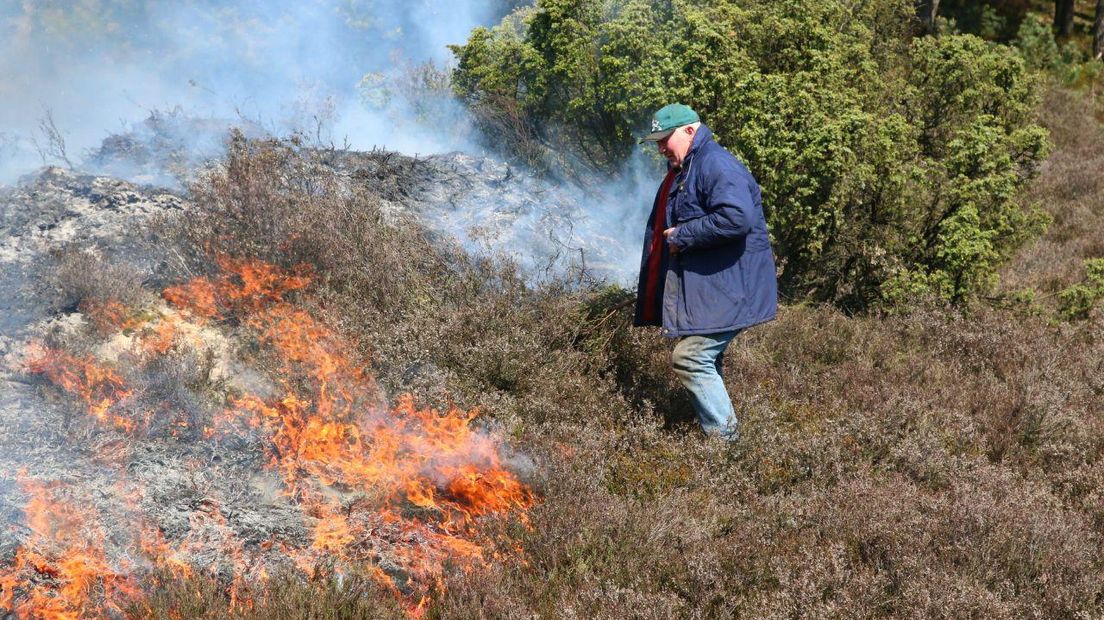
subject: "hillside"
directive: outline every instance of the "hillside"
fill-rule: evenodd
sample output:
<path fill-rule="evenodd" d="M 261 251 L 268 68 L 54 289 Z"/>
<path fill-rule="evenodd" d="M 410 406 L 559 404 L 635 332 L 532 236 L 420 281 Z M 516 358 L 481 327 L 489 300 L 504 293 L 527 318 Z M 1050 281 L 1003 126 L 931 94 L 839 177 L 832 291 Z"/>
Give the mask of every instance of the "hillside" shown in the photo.
<path fill-rule="evenodd" d="M 629 329 L 623 292 L 555 273 L 533 282 L 500 255 L 471 255 L 445 235 L 458 212 L 485 223 L 494 216 L 441 206 L 457 197 L 493 207 L 522 245 L 535 243 L 524 217 L 542 188 L 502 164 L 459 156 L 417 159 L 384 152 L 339 155 L 270 142 L 235 142 L 225 163 L 198 175 L 186 194 L 48 168 L 1 199 L 5 365 L 0 457 L 17 478 L 0 486 L 0 511 L 15 523 L 48 505 L 57 527 L 43 532 L 31 521 L 2 534 L 0 555 L 30 562 L 0 578 L 6 604 L 90 605 L 106 593 L 116 616 L 301 618 L 312 613 L 446 617 L 1071 617 L 1101 613 L 1104 521 L 1104 331 L 1099 307 L 1083 320 L 1058 320 L 1054 295 L 1082 278 L 1081 261 L 1103 255 L 1104 184 L 1098 176 L 1104 133 L 1082 96 L 1053 90 L 1041 110 L 1056 147 L 1027 194 L 1055 218 L 1047 234 L 1003 268 L 1004 291 L 1039 290 L 1031 304 L 1005 296 L 967 308 L 930 307 L 899 314 L 848 316 L 828 306 L 786 305 L 776 321 L 747 332 L 729 349 L 724 372 L 744 428 L 736 447 L 700 438 L 668 366 L 668 344 L 653 331 Z M 369 429 L 399 438 L 392 474 L 365 477 L 358 464 L 376 461 L 384 438 Z M 315 414 L 342 422 L 346 439 L 305 440 Z M 74 563 L 43 568 L 66 557 L 92 572 L 93 586 L 63 589 Z M 459 490 L 455 464 L 473 468 L 480 494 Z M 102 543 L 74 554 L 72 531 L 95 532 Z M 144 554 L 133 554 L 134 525 L 141 525 Z M 290 342 L 277 336 L 301 329 L 308 339 Z"/>

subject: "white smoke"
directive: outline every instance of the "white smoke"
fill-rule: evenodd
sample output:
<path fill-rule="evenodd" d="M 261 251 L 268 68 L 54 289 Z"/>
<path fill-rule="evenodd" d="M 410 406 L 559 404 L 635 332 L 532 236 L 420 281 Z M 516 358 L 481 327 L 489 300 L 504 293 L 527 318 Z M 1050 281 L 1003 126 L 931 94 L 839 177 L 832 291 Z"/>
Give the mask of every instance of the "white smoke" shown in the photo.
<path fill-rule="evenodd" d="M 184 153 L 184 168 L 221 154 L 229 125 L 245 127 L 247 135 L 300 133 L 316 143 L 360 150 L 384 148 L 415 156 L 461 150 L 478 155 L 482 149 L 462 106 L 448 95 L 442 70 L 452 57 L 446 45 L 464 42 L 474 26 L 494 24 L 520 0 L 265 0 L 0 0 L 0 184 L 10 183 L 45 164 L 73 163 L 77 168 L 141 182 L 170 186 L 176 181 L 159 160 L 140 168 L 160 153 Z M 496 195 L 476 195 L 456 211 L 439 214 L 439 221 L 471 247 L 514 254 L 523 265 L 538 270 L 556 256 L 558 265 L 577 265 L 628 286 L 633 283 L 639 259 L 639 240 L 659 177 L 655 162 L 638 152 L 617 178 L 584 183 L 589 189 L 537 180 L 525 186 L 530 195 L 507 201 Z M 431 98 L 409 86 L 425 75 L 441 77 L 441 97 Z M 104 157 L 100 145 L 127 153 L 123 158 Z M 480 240 L 467 234 L 480 229 Z"/>
<path fill-rule="evenodd" d="M 385 87 L 406 71 L 425 62 L 441 64 L 449 59 L 448 43 L 463 43 L 473 26 L 494 22 L 507 7 L 494 0 L 433 1 L 429 0 L 271 0 L 264 2 L 221 0 L 1 0 L 0 9 L 0 182 L 7 182 L 44 163 L 61 163 L 57 147 L 40 128 L 48 110 L 70 160 L 76 163 L 107 136 L 136 127 L 154 111 L 182 110 L 191 118 L 247 120 L 279 135 L 296 129 L 316 138 L 364 150 L 377 146 L 409 152 L 431 153 L 461 146 L 456 137 L 415 124 L 401 93 Z"/>

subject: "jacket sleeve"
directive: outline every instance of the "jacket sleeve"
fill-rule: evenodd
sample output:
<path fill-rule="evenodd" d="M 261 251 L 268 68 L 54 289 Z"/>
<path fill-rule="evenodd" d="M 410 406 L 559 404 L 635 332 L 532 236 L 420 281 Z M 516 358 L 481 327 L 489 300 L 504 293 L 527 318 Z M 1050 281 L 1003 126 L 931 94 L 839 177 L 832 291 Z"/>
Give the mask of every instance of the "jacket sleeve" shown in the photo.
<path fill-rule="evenodd" d="M 679 247 L 679 251 L 690 251 L 709 248 L 732 241 L 748 234 L 751 228 L 750 214 L 753 210 L 753 201 L 747 179 L 735 167 L 724 165 L 725 162 L 715 160 L 703 162 L 701 181 L 704 216 L 678 224 L 675 232 L 669 240 Z"/>

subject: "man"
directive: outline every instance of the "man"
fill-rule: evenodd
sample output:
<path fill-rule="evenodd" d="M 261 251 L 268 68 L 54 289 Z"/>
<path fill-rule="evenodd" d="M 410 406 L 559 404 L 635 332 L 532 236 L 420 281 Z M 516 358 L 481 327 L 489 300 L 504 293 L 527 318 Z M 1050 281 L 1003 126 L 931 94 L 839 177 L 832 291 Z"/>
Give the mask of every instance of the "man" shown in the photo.
<path fill-rule="evenodd" d="M 713 139 L 711 131 L 688 106 L 671 103 L 654 114 L 651 133 L 640 142 L 655 141 L 659 152 L 669 160 L 668 170 L 655 199 L 645 234 L 634 325 L 660 325 L 664 334 L 678 339 L 671 358 L 674 371 L 689 392 L 704 432 L 732 440 L 737 437 L 737 419 L 720 373 L 723 351 L 741 330 L 775 318 L 777 307 L 777 286 L 775 266 L 757 183 L 747 168 Z"/>

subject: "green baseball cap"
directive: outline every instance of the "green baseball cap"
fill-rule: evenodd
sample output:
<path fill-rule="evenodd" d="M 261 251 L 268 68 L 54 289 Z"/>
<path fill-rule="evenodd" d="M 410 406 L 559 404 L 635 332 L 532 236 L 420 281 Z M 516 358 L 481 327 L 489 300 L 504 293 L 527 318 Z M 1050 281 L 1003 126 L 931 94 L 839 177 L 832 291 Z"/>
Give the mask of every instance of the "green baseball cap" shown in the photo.
<path fill-rule="evenodd" d="M 664 106 L 654 114 L 651 126 L 652 132 L 640 140 L 640 144 L 647 141 L 659 141 L 670 135 L 679 127 L 701 121 L 699 115 L 688 106 L 676 103 Z"/>

